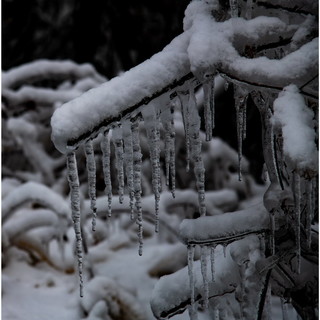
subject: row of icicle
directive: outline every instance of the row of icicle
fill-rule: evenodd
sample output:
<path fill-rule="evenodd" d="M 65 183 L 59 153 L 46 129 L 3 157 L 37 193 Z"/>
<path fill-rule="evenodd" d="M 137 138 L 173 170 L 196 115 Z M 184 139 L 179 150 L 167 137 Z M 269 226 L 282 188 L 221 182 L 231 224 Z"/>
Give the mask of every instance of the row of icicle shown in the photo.
<path fill-rule="evenodd" d="M 123 202 L 126 180 L 130 203 L 131 219 L 135 221 L 138 226 L 139 255 L 143 254 L 143 222 L 141 200 L 142 193 L 141 176 L 142 156 L 139 137 L 139 117 L 123 120 L 111 129 L 104 132 L 101 143 L 102 159 L 105 187 L 105 192 L 107 196 L 107 207 L 108 217 L 111 217 L 113 192 L 112 188 L 110 167 L 111 151 L 110 144 L 113 143 L 114 149 L 115 165 L 117 173 L 119 202 Z M 159 106 L 151 103 L 141 111 L 145 126 L 150 154 L 150 158 L 152 173 L 152 187 L 155 199 L 155 231 L 159 232 L 159 204 L 161 191 L 160 140 L 160 122 L 164 130 L 165 175 L 167 187 L 171 187 L 172 196 L 175 197 L 175 139 L 174 116 L 174 103 L 165 106 Z M 201 217 L 206 214 L 205 199 L 205 171 L 201 153 L 200 125 L 201 123 L 198 111 L 193 84 L 190 82 L 186 91 L 179 92 L 178 97 L 181 107 L 185 132 L 187 155 L 187 171 L 189 171 L 190 161 L 193 162 L 196 184 L 198 192 L 199 209 Z M 79 182 L 75 152 L 73 151 L 67 155 L 68 178 L 71 192 L 71 198 L 72 218 L 76 234 L 78 265 L 80 280 L 80 296 L 83 296 L 82 263 L 82 242 L 80 220 L 80 199 Z M 91 139 L 85 143 L 84 148 L 86 158 L 88 177 L 88 190 L 92 213 L 92 230 L 95 231 L 97 213 L 96 200 L 96 167 L 93 144 Z M 212 138 L 214 107 L 214 79 L 204 85 L 206 99 L 205 104 L 205 123 L 208 141 Z"/>

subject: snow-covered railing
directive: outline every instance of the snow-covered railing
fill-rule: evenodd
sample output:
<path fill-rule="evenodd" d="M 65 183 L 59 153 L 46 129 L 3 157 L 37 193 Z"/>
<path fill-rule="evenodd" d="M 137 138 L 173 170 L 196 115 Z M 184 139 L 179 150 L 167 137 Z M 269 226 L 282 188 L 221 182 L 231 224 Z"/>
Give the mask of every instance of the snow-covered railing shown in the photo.
<path fill-rule="evenodd" d="M 161 188 L 160 173 L 160 123 L 165 130 L 165 155 L 167 184 L 175 194 L 175 182 L 174 144 L 175 134 L 173 113 L 176 101 L 180 103 L 186 138 L 186 159 L 188 168 L 190 159 L 193 163 L 198 195 L 200 218 L 194 221 L 184 221 L 181 226 L 181 234 L 184 241 L 189 247 L 189 266 L 190 288 L 187 304 L 191 304 L 189 317 L 196 319 L 195 302 L 197 298 L 191 271 L 195 244 L 202 244 L 202 261 L 208 256 L 207 245 L 225 244 L 270 230 L 270 253 L 276 254 L 275 235 L 277 218 L 287 215 L 286 227 L 294 232 L 297 267 L 295 272 L 300 272 L 301 238 L 306 237 L 310 244 L 311 232 L 311 222 L 314 217 L 314 194 L 310 194 L 305 204 L 308 209 L 302 214 L 301 190 L 312 190 L 317 173 L 315 137 L 313 129 L 311 103 L 317 102 L 316 91 L 307 89 L 317 77 L 318 41 L 314 36 L 316 25 L 314 16 L 293 10 L 287 2 L 281 6 L 279 1 L 270 1 L 272 7 L 282 7 L 279 17 L 261 16 L 261 7 L 265 8 L 268 2 L 230 1 L 229 12 L 217 1 L 193 1 L 185 11 L 184 32 L 162 51 L 140 65 L 56 109 L 51 121 L 53 142 L 59 151 L 67 154 L 73 216 L 77 237 L 77 246 L 80 273 L 82 264 L 80 222 L 79 189 L 75 150 L 84 144 L 87 162 L 91 207 L 93 214 L 93 229 L 97 209 L 95 191 L 95 165 L 92 141 L 101 132 L 102 138 L 103 163 L 109 214 L 111 210 L 112 188 L 110 181 L 110 130 L 112 132 L 119 186 L 119 201 L 123 201 L 125 175 L 128 184 L 129 200 L 132 217 L 136 208 L 139 242 L 139 253 L 142 254 L 141 153 L 139 138 L 139 120 L 144 119 L 150 151 L 153 190 L 155 198 L 155 218 L 157 231 Z M 271 184 L 264 198 L 264 204 L 268 211 L 260 207 L 210 218 L 204 216 L 206 212 L 204 168 L 201 153 L 200 122 L 195 95 L 195 88 L 202 84 L 204 95 L 204 112 L 206 139 L 210 140 L 214 126 L 214 76 L 219 74 L 233 84 L 237 121 L 239 176 L 241 182 L 242 143 L 246 136 L 246 103 L 250 97 L 261 113 L 264 157 Z M 294 147 L 294 135 L 288 136 L 303 110 L 310 110 L 298 122 L 303 133 L 300 137 L 302 142 Z M 280 109 L 295 103 L 291 118 L 284 117 Z M 207 281 L 203 275 L 204 303 L 208 304 L 209 293 Z M 254 268 L 255 257 L 249 257 L 250 273 Z M 302 153 L 310 155 L 310 161 L 303 161 Z M 169 313 L 157 312 L 157 317 L 168 317 Z M 240 7 L 246 7 L 242 12 L 242 18 L 238 17 Z M 206 269 L 206 263 L 200 263 L 200 269 Z M 294 19 L 288 18 L 285 14 L 294 15 Z M 258 277 L 254 270 L 252 276 Z"/>

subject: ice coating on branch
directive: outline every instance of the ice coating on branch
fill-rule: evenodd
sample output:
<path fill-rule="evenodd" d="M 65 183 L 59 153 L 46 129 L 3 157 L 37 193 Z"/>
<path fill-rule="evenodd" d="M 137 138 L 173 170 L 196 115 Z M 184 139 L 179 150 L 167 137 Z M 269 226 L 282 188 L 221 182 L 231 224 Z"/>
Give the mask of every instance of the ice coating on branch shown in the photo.
<path fill-rule="evenodd" d="M 190 297 L 190 305 L 189 310 L 188 308 L 190 320 L 197 320 L 197 314 L 195 298 L 195 288 L 194 269 L 194 260 L 195 246 L 188 246 L 188 273 L 189 277 Z"/>
<path fill-rule="evenodd" d="M 101 143 L 103 172 L 104 174 L 105 191 L 107 195 L 108 201 L 108 209 L 107 209 L 109 218 L 111 216 L 112 192 L 112 186 L 110 168 L 110 146 L 109 131 L 105 131 L 103 135 Z"/>
<path fill-rule="evenodd" d="M 270 237 L 271 255 L 274 255 L 275 253 L 275 214 L 273 210 L 270 215 L 270 224 L 271 232 Z"/>
<path fill-rule="evenodd" d="M 283 142 L 283 150 L 285 155 L 289 157 L 292 162 L 300 169 L 307 169 L 316 170 L 317 166 L 317 149 L 315 143 L 316 134 L 314 130 L 313 118 L 314 116 L 312 110 L 306 106 L 303 96 L 299 93 L 299 89 L 294 85 L 286 86 L 274 102 L 274 109 L 273 122 L 282 128 Z"/>
<path fill-rule="evenodd" d="M 138 225 L 138 230 L 139 250 L 139 254 L 141 257 L 143 250 L 143 229 L 142 220 L 143 220 L 142 216 L 141 195 L 142 191 L 141 186 L 141 172 L 142 156 L 140 144 L 139 133 L 139 121 L 134 121 L 131 128 L 132 132 L 133 150 L 133 187 L 135 199 L 135 205 L 137 212 L 136 224 Z"/>
<path fill-rule="evenodd" d="M 96 216 L 97 218 L 96 211 L 97 213 L 96 200 L 96 165 L 94 155 L 94 151 L 92 141 L 93 140 L 89 140 L 85 145 L 86 164 L 87 168 L 88 178 L 88 186 L 89 196 L 91 203 L 90 207 L 91 207 L 92 212 L 93 216 L 92 219 L 92 230 L 95 231 L 96 221 Z"/>
<path fill-rule="evenodd" d="M 169 186 L 171 182 L 171 191 L 174 198 L 175 196 L 175 176 L 176 172 L 175 165 L 175 139 L 174 116 L 174 105 L 172 104 L 166 107 L 160 114 L 162 125 L 164 129 L 165 135 L 165 154 L 166 176 L 166 185 Z"/>
<path fill-rule="evenodd" d="M 75 152 L 70 152 L 72 153 L 67 154 L 67 162 L 68 178 L 71 194 L 71 203 L 72 217 L 76 238 L 76 251 L 78 259 L 78 267 L 80 286 L 80 296 L 83 297 L 83 281 L 82 274 L 83 270 L 82 261 L 82 241 L 80 216 L 80 199 L 79 182 L 77 166 Z"/>
<path fill-rule="evenodd" d="M 237 128 L 238 150 L 238 154 L 239 170 L 238 168 L 239 176 L 239 181 L 243 180 L 242 179 L 242 173 L 241 169 L 242 161 L 242 143 L 246 136 L 246 107 L 248 95 L 248 92 L 240 87 L 239 86 L 235 86 L 234 95 L 236 112 L 237 124 Z"/>
<path fill-rule="evenodd" d="M 159 205 L 161 189 L 161 178 L 160 155 L 160 126 L 159 117 L 160 119 L 159 111 L 155 105 L 151 105 L 146 108 L 142 110 L 142 113 L 147 134 L 150 157 L 152 172 L 152 181 L 153 191 L 155 198 L 155 231 L 158 232 L 159 230 Z"/>
<path fill-rule="evenodd" d="M 134 217 L 134 192 L 133 183 L 134 179 L 133 172 L 133 144 L 131 126 L 131 120 L 127 120 L 122 123 L 122 129 L 123 129 L 122 133 L 124 145 L 124 161 L 126 172 L 127 183 L 130 200 L 130 204 L 131 218 L 133 221 Z"/>
<path fill-rule="evenodd" d="M 189 127 L 190 142 L 191 152 L 191 158 L 193 163 L 197 189 L 198 193 L 198 197 L 200 216 L 204 216 L 206 214 L 205 197 L 205 170 L 203 161 L 202 156 L 201 148 L 200 131 L 200 117 L 198 113 L 197 105 L 195 96 L 194 89 L 190 83 L 189 90 L 189 101 L 188 105 L 189 121 L 188 127 Z"/>
<path fill-rule="evenodd" d="M 203 284 L 204 298 L 203 296 L 204 304 L 204 309 L 206 309 L 208 308 L 209 300 L 209 290 L 207 273 L 208 264 L 207 266 L 208 254 L 208 247 L 206 246 L 201 246 L 200 262 L 201 264 L 201 271 L 203 279 Z"/>
<path fill-rule="evenodd" d="M 300 177 L 298 173 L 294 172 L 293 175 L 293 190 L 295 206 L 295 212 L 294 223 L 296 246 L 297 268 L 297 272 L 300 273 L 301 255 L 301 231 L 300 227 L 301 219 L 301 192 L 300 181 Z"/>
<path fill-rule="evenodd" d="M 212 131 L 214 128 L 214 112 L 215 114 L 214 106 L 215 108 L 214 101 L 214 79 L 210 79 L 212 80 L 206 82 L 203 84 L 204 98 L 204 115 L 205 123 L 206 141 L 210 141 L 212 138 Z"/>
<path fill-rule="evenodd" d="M 189 172 L 190 168 L 190 142 L 189 123 L 189 116 L 190 118 L 188 104 L 189 106 L 189 94 L 185 92 L 178 93 L 179 101 L 180 99 L 181 110 L 184 128 L 185 133 L 186 149 L 186 171 Z"/>
<path fill-rule="evenodd" d="M 236 235 L 252 233 L 257 233 L 262 230 L 267 230 L 269 227 L 269 214 L 263 204 L 258 204 L 247 209 L 223 214 L 212 217 L 201 217 L 197 219 L 184 219 L 180 225 L 180 235 L 181 239 L 185 244 L 190 242 L 202 244 L 207 243 L 214 242 L 214 240 L 220 239 L 221 244 L 223 238 L 231 238 Z"/>
<path fill-rule="evenodd" d="M 96 88 L 90 90 L 79 97 L 65 104 L 56 110 L 51 120 L 52 130 L 52 139 L 56 147 L 60 152 L 64 153 L 68 152 L 67 143 L 71 140 L 93 131 L 97 134 L 101 125 L 109 120 L 122 114 L 129 108 L 141 102 L 144 98 L 149 97 L 170 85 L 176 80 L 179 80 L 190 72 L 189 62 L 186 49 L 190 34 L 186 32 L 176 38 L 159 53 L 137 66 L 126 72 L 120 76 L 116 77 Z"/>
<path fill-rule="evenodd" d="M 115 158 L 117 172 L 118 184 L 119 204 L 123 202 L 124 190 L 124 153 L 123 146 L 122 133 L 122 129 L 119 127 L 117 127 L 113 129 L 112 134 L 113 143 L 115 148 Z"/>

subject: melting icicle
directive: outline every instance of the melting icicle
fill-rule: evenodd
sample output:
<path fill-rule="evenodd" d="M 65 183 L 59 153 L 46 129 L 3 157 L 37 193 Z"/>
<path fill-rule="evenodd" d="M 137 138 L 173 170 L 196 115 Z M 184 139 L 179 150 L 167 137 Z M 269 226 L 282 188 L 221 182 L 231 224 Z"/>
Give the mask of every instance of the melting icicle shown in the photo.
<path fill-rule="evenodd" d="M 194 90 L 190 83 L 189 92 L 190 92 L 189 97 L 188 109 L 190 114 L 189 121 L 190 138 L 191 152 L 191 156 L 194 166 L 194 172 L 196 180 L 196 184 L 198 193 L 198 200 L 199 204 L 200 216 L 205 216 L 206 212 L 205 199 L 205 171 L 201 153 L 201 142 L 199 134 L 200 132 L 200 117 L 198 113 L 197 105 Z"/>
<path fill-rule="evenodd" d="M 78 267 L 80 287 L 80 297 L 83 297 L 83 280 L 82 275 L 83 271 L 82 254 L 82 237 L 81 233 L 80 210 L 80 199 L 79 182 L 77 166 L 76 157 L 74 152 L 70 152 L 72 153 L 67 154 L 67 161 L 68 179 L 71 192 L 71 203 L 72 217 L 76 238 L 76 251 L 78 259 Z"/>
<path fill-rule="evenodd" d="M 245 90 L 237 86 L 234 91 L 235 106 L 236 110 L 237 124 L 237 131 L 238 147 L 239 177 L 239 181 L 243 180 L 242 179 L 241 164 L 242 166 L 242 143 L 246 136 L 246 106 L 248 94 Z"/>
<path fill-rule="evenodd" d="M 215 245 L 210 247 L 210 258 L 211 268 L 211 272 L 212 282 L 216 281 L 215 280 Z"/>
<path fill-rule="evenodd" d="M 288 311 L 287 305 L 282 297 L 281 299 L 280 297 L 281 302 L 282 318 L 284 320 L 289 320 Z"/>
<path fill-rule="evenodd" d="M 175 165 L 175 140 L 174 117 L 174 107 L 172 104 L 169 108 L 165 108 L 161 113 L 161 120 L 165 133 L 165 154 L 166 176 L 166 185 L 169 186 L 171 181 L 171 191 L 174 198 L 175 196 L 175 170 L 176 172 Z"/>
<path fill-rule="evenodd" d="M 134 193 L 133 182 L 134 178 L 133 175 L 133 144 L 131 126 L 131 122 L 128 120 L 122 124 L 122 129 L 123 129 L 122 133 L 124 145 L 124 162 L 126 171 L 126 175 L 128 188 L 130 200 L 130 205 L 131 217 L 132 221 L 134 218 Z"/>
<path fill-rule="evenodd" d="M 105 189 L 107 195 L 108 201 L 108 206 L 107 208 L 108 212 L 108 216 L 111 217 L 111 213 L 112 195 L 111 172 L 110 174 L 110 142 L 107 130 L 103 135 L 103 137 L 101 143 L 102 157 L 102 161 L 104 176 L 104 180 L 106 188 Z"/>
<path fill-rule="evenodd" d="M 189 124 L 189 117 L 190 119 L 188 104 L 189 106 L 189 98 L 188 94 L 180 93 L 178 95 L 181 105 L 181 110 L 184 127 L 185 132 L 186 148 L 186 171 L 189 172 L 190 168 L 190 143 Z"/>
<path fill-rule="evenodd" d="M 253 1 L 254 0 L 247 0 L 246 11 L 246 19 L 249 20 L 252 18 Z"/>
<path fill-rule="evenodd" d="M 295 229 L 296 245 L 297 265 L 297 273 L 300 273 L 301 255 L 301 247 L 300 242 L 301 238 L 300 227 L 301 218 L 300 201 L 301 194 L 300 193 L 300 177 L 298 173 L 294 172 L 293 174 L 294 184 L 294 191 L 295 211 Z"/>
<path fill-rule="evenodd" d="M 209 287 L 207 273 L 207 263 L 208 251 L 208 247 L 206 246 L 201 246 L 201 255 L 200 259 L 201 265 L 201 271 L 203 279 L 203 287 L 204 295 L 203 300 L 204 298 L 204 305 L 203 303 L 204 309 L 208 309 L 209 299 Z"/>
<path fill-rule="evenodd" d="M 275 213 L 273 210 L 270 215 L 271 229 L 270 242 L 271 242 L 270 246 L 271 244 L 271 255 L 274 255 L 275 253 Z"/>
<path fill-rule="evenodd" d="M 115 127 L 117 128 L 114 128 L 112 133 L 113 141 L 115 149 L 115 157 L 117 173 L 118 183 L 119 203 L 123 204 L 124 188 L 124 153 L 123 148 L 122 131 L 120 127 Z"/>
<path fill-rule="evenodd" d="M 92 222 L 92 230 L 95 231 L 96 225 L 96 219 L 97 215 L 96 214 L 97 210 L 96 203 L 96 165 L 94 156 L 94 152 L 93 145 L 91 140 L 89 140 L 85 145 L 86 164 L 88 173 L 88 186 L 90 202 L 90 207 L 92 211 L 93 215 Z"/>
<path fill-rule="evenodd" d="M 226 252 L 227 244 L 225 243 L 222 244 L 223 250 L 223 255 L 225 259 L 226 257 Z"/>
<path fill-rule="evenodd" d="M 215 114 L 214 107 L 214 79 L 212 79 L 208 82 L 203 83 L 204 99 L 204 115 L 205 123 L 206 141 L 210 141 L 212 138 L 212 131 L 214 128 L 214 112 Z"/>
<path fill-rule="evenodd" d="M 195 246 L 189 244 L 187 248 L 188 252 L 188 270 L 190 289 L 190 297 L 191 301 L 189 310 L 189 314 L 190 320 L 197 320 L 197 313 L 195 299 L 195 285 L 194 272 L 194 268 L 193 266 L 194 260 Z"/>
<path fill-rule="evenodd" d="M 313 190 L 312 180 L 308 181 L 306 181 L 307 201 L 307 206 L 306 223 L 307 243 L 307 248 L 310 249 L 311 247 L 311 226 L 313 218 L 313 203 L 312 198 Z"/>
<path fill-rule="evenodd" d="M 160 115 L 156 108 L 150 105 L 149 107 L 144 109 L 142 112 L 143 117 L 147 134 L 150 156 L 152 171 L 152 182 L 153 190 L 155 198 L 155 232 L 159 232 L 159 205 L 161 189 L 161 178 L 160 155 L 160 126 L 159 119 Z"/>
<path fill-rule="evenodd" d="M 141 188 L 141 172 L 142 156 L 140 144 L 139 131 L 139 121 L 134 121 L 131 126 L 133 147 L 133 188 L 135 200 L 135 205 L 137 212 L 136 224 L 138 225 L 139 254 L 141 257 L 143 250 L 143 219 L 142 215 L 141 196 L 142 191 Z"/>
<path fill-rule="evenodd" d="M 237 18 L 238 16 L 238 0 L 229 0 L 230 7 L 231 11 L 231 17 L 233 18 Z"/>

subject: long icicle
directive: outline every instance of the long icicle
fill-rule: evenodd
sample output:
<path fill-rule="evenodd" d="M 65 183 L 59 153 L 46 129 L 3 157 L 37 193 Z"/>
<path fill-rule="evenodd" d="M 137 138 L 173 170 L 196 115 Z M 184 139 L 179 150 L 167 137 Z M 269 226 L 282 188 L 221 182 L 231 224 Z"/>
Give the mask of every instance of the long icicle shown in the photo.
<path fill-rule="evenodd" d="M 133 146 L 133 187 L 135 199 L 135 205 L 137 212 L 136 224 L 138 225 L 138 232 L 139 250 L 138 250 L 140 257 L 143 252 L 143 221 L 141 201 L 141 196 L 142 192 L 141 185 L 141 174 L 142 156 L 140 144 L 139 131 L 139 124 L 138 120 L 133 121 L 131 126 Z"/>
<path fill-rule="evenodd" d="M 123 130 L 122 135 L 123 133 L 124 151 L 124 161 L 126 173 L 127 183 L 130 201 L 130 206 L 131 218 L 133 221 L 134 217 L 134 196 L 133 179 L 134 181 L 133 172 L 133 142 L 132 138 L 131 121 L 128 120 L 123 122 L 122 126 Z"/>
<path fill-rule="evenodd" d="M 210 247 L 210 257 L 211 273 L 211 279 L 213 283 L 215 280 L 215 251 L 216 245 L 214 245 Z"/>
<path fill-rule="evenodd" d="M 188 111 L 190 115 L 189 120 L 190 139 L 191 153 L 191 157 L 193 162 L 194 168 L 194 172 L 196 180 L 196 184 L 198 193 L 198 200 L 199 204 L 200 216 L 205 216 L 206 212 L 205 199 L 205 170 L 201 153 L 200 127 L 200 117 L 198 113 L 197 104 L 194 89 L 190 82 L 189 87 L 189 96 Z"/>
<path fill-rule="evenodd" d="M 284 320 L 289 320 L 288 311 L 287 305 L 282 297 L 281 299 L 280 297 L 281 302 L 282 318 Z"/>
<path fill-rule="evenodd" d="M 239 175 L 239 181 L 242 181 L 242 147 L 243 141 L 246 136 L 246 127 L 245 129 L 246 121 L 246 106 L 248 94 L 245 90 L 238 86 L 235 86 L 234 95 L 236 112 L 237 124 L 237 129 L 238 151 L 238 162 L 239 167 L 238 171 Z"/>
<path fill-rule="evenodd" d="M 195 298 L 195 288 L 194 269 L 194 260 L 195 246 L 193 245 L 188 245 L 187 249 L 188 251 L 188 270 L 190 289 L 190 301 L 189 314 L 190 320 L 197 320 L 197 314 Z"/>
<path fill-rule="evenodd" d="M 78 261 L 78 268 L 80 288 L 80 297 L 83 297 L 83 279 L 82 275 L 83 273 L 82 250 L 81 220 L 80 207 L 80 197 L 79 182 L 77 166 L 76 157 L 74 152 L 72 152 L 67 154 L 67 160 L 68 180 L 71 192 L 71 199 L 72 221 L 73 221 L 76 238 L 76 250 Z"/>
<path fill-rule="evenodd" d="M 97 210 L 96 203 L 96 165 L 95 161 L 93 145 L 92 140 L 89 140 L 85 145 L 85 149 L 86 163 L 88 175 L 88 187 L 90 202 L 90 207 L 92 211 L 93 216 L 92 219 L 92 230 L 95 231 L 96 227 Z"/>
<path fill-rule="evenodd" d="M 306 220 L 306 224 L 307 244 L 307 248 L 310 249 L 311 247 L 311 239 L 312 241 L 311 232 L 311 226 L 313 218 L 313 202 L 312 195 L 313 191 L 312 189 L 313 185 L 312 184 L 312 180 L 306 180 L 306 184 L 307 200 L 307 207 Z"/>
<path fill-rule="evenodd" d="M 201 252 L 200 259 L 201 267 L 201 271 L 203 279 L 203 290 L 204 292 L 203 299 L 204 304 L 203 302 L 204 309 L 208 309 L 209 301 L 209 288 L 207 272 L 207 265 L 208 251 L 208 247 L 206 246 L 201 246 Z"/>
<path fill-rule="evenodd" d="M 112 134 L 113 141 L 115 149 L 115 157 L 117 173 L 118 180 L 118 184 L 119 202 L 121 205 L 123 203 L 124 191 L 124 161 L 123 159 L 124 155 L 123 148 L 122 131 L 120 127 L 117 127 L 113 129 Z"/>
<path fill-rule="evenodd" d="M 160 118 L 161 116 L 161 120 L 165 133 L 165 155 L 166 177 L 166 185 L 169 186 L 171 182 L 171 188 L 172 196 L 175 197 L 175 139 L 174 116 L 174 106 L 173 104 L 169 107 L 167 106 L 161 113 Z"/>
<path fill-rule="evenodd" d="M 156 106 L 151 105 L 142 111 L 143 116 L 148 139 L 148 143 L 150 154 L 151 165 L 152 171 L 152 183 L 155 200 L 155 232 L 159 232 L 159 205 L 161 190 L 161 179 L 160 156 L 160 125 L 159 118 L 160 116 L 157 110 Z"/>
<path fill-rule="evenodd" d="M 185 134 L 186 148 L 186 171 L 189 172 L 190 168 L 190 142 L 189 123 L 189 117 L 190 119 L 188 104 L 189 106 L 189 98 L 188 94 L 182 93 L 178 93 L 179 101 L 180 99 L 181 110 L 184 127 Z"/>
<path fill-rule="evenodd" d="M 301 217 L 301 211 L 300 206 L 301 202 L 300 200 L 301 196 L 300 185 L 300 177 L 298 173 L 294 171 L 293 176 L 294 199 L 295 205 L 295 227 L 296 249 L 297 267 L 297 271 L 298 275 L 300 273 L 301 257 L 301 243 L 300 245 L 301 239 L 301 233 L 300 229 Z"/>
<path fill-rule="evenodd" d="M 209 81 L 203 83 L 204 101 L 204 115 L 205 123 L 206 141 L 210 141 L 212 138 L 212 131 L 214 128 L 214 117 L 215 109 L 214 111 L 215 106 L 214 97 L 214 78 Z"/>
<path fill-rule="evenodd" d="M 112 209 L 111 204 L 112 206 L 112 184 L 111 180 L 110 163 L 110 146 L 109 131 L 105 131 L 103 135 L 101 143 L 102 157 L 102 161 L 104 177 L 105 187 L 105 191 L 107 195 L 108 201 L 108 205 L 107 209 L 108 213 L 108 216 L 111 217 L 111 213 Z"/>

